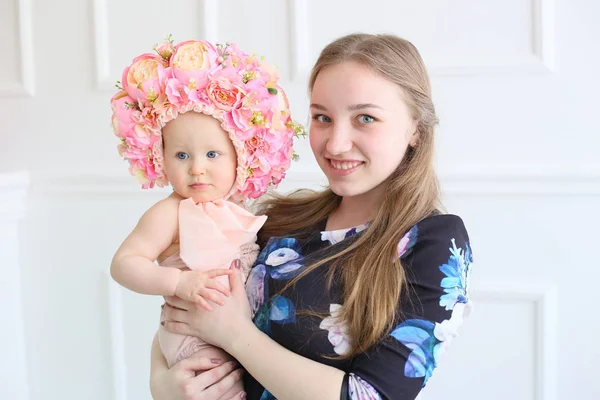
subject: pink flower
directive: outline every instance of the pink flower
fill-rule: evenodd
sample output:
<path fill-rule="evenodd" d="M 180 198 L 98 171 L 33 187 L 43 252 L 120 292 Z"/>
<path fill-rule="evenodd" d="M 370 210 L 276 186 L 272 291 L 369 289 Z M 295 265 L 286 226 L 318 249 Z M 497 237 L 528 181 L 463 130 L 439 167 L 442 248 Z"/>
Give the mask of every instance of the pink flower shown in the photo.
<path fill-rule="evenodd" d="M 235 68 L 230 66 L 224 66 L 210 73 L 210 80 L 216 80 L 219 78 L 225 79 L 230 82 L 234 85 L 239 86 L 243 86 L 244 84 L 243 79 L 243 75 L 239 68 Z"/>
<path fill-rule="evenodd" d="M 185 90 L 185 86 L 176 79 L 168 79 L 166 82 L 166 86 L 165 93 L 169 102 L 178 108 L 182 107 L 189 102 L 188 92 Z"/>
<path fill-rule="evenodd" d="M 251 137 L 254 131 L 250 122 L 253 115 L 252 109 L 246 106 L 244 100 L 241 105 L 233 108 L 230 112 L 226 112 L 223 116 L 225 120 L 228 125 L 236 130 L 236 135 L 240 141 L 246 140 Z"/>
<path fill-rule="evenodd" d="M 271 87 L 269 84 L 275 85 L 272 87 L 276 87 L 276 82 L 278 82 L 279 78 L 278 72 L 274 66 L 264 61 L 261 61 L 258 66 L 259 68 L 267 74 L 269 78 L 268 79 L 267 86 Z"/>
<path fill-rule="evenodd" d="M 117 93 L 111 100 L 112 116 L 112 125 L 115 135 L 121 138 L 125 138 L 125 132 L 131 130 L 136 123 L 133 118 L 133 110 L 129 109 L 126 104 L 133 104 L 133 99 L 127 95 L 125 91 Z"/>
<path fill-rule="evenodd" d="M 217 50 L 211 43 L 204 41 L 185 41 L 177 45 L 170 61 L 170 65 L 173 69 L 174 76 L 184 85 L 188 86 L 192 89 L 203 90 L 208 82 L 208 75 L 209 69 L 217 65 L 217 59 L 219 56 Z"/>
<path fill-rule="evenodd" d="M 245 95 L 245 91 L 240 87 L 231 83 L 230 81 L 223 77 L 218 77 L 217 79 L 211 80 L 206 89 L 207 96 L 217 108 L 226 111 L 230 111 L 237 103 L 238 105 Z"/>
<path fill-rule="evenodd" d="M 256 152 L 248 157 L 248 164 L 249 168 L 253 169 L 256 175 L 260 170 L 263 174 L 268 172 L 271 168 L 271 163 L 269 157 L 262 153 Z"/>
<path fill-rule="evenodd" d="M 266 153 L 270 151 L 270 147 L 269 143 L 265 138 L 265 130 L 263 129 L 261 130 L 256 130 L 254 136 L 245 141 L 245 147 L 248 151 L 248 154 L 252 155 L 256 153 Z"/>
<path fill-rule="evenodd" d="M 254 175 L 248 178 L 247 178 L 242 189 L 239 191 L 252 200 L 259 197 L 265 193 L 271 181 L 269 175 L 265 175 L 257 176 Z"/>
<path fill-rule="evenodd" d="M 157 114 L 160 120 L 170 120 L 174 119 L 177 115 L 177 109 L 174 105 L 170 103 L 166 94 L 167 93 L 161 93 L 157 98 L 153 105 L 155 113 Z"/>
<path fill-rule="evenodd" d="M 144 160 L 144 159 L 148 158 L 149 152 L 147 149 L 142 149 L 138 147 L 127 145 L 129 144 L 120 144 L 119 147 L 119 152 L 121 156 L 130 161 Z"/>
<path fill-rule="evenodd" d="M 274 107 L 271 127 L 273 130 L 280 131 L 285 129 L 286 125 L 291 119 L 289 109 L 289 103 L 287 97 L 285 93 L 281 88 L 277 87 L 278 92 L 277 95 L 277 103 L 276 107 Z"/>
<path fill-rule="evenodd" d="M 164 68 L 163 59 L 156 55 L 149 53 L 141 55 L 134 59 L 132 64 L 123 71 L 122 80 L 122 84 L 124 89 L 132 99 L 147 104 L 154 100 L 162 90 L 159 78 L 159 70 Z"/>
<path fill-rule="evenodd" d="M 126 154 L 138 154 L 132 151 L 134 149 L 139 149 L 140 151 L 148 153 L 154 144 L 160 137 L 154 132 L 150 130 L 146 127 L 137 123 L 131 130 L 124 132 L 122 144 L 126 145 L 128 149 Z M 132 150 L 129 150 L 130 147 Z"/>
<path fill-rule="evenodd" d="M 142 184 L 142 188 L 146 189 L 154 187 L 154 182 L 158 176 L 151 162 L 146 159 L 137 159 L 130 161 L 130 173 L 137 178 L 138 182 Z"/>
<path fill-rule="evenodd" d="M 263 129 L 259 134 L 260 137 L 269 144 L 269 148 L 272 153 L 279 152 L 286 143 L 287 145 L 289 141 L 287 135 L 282 134 L 282 132 L 271 129 Z"/>
<path fill-rule="evenodd" d="M 175 48 L 171 42 L 167 41 L 155 47 L 155 50 L 163 59 L 168 60 L 170 59 L 171 55 L 175 52 Z"/>
<path fill-rule="evenodd" d="M 268 112 L 272 113 L 272 110 L 277 107 L 278 103 L 278 97 L 275 95 L 270 93 L 266 87 L 265 87 L 257 81 L 249 81 L 246 88 L 248 95 L 249 101 L 255 104 L 254 108 L 257 109 L 266 114 Z"/>

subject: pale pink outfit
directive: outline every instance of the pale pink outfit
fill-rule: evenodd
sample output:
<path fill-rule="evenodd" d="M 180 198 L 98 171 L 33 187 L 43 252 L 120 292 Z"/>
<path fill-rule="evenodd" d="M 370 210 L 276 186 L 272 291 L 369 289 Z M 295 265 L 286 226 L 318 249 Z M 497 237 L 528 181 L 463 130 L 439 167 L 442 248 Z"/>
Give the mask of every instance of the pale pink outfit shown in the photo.
<path fill-rule="evenodd" d="M 187 199 L 180 202 L 179 209 L 179 233 L 180 251 L 168 257 L 160 264 L 165 267 L 186 268 L 193 270 L 209 270 L 219 268 L 229 268 L 233 260 L 240 259 L 244 282 L 258 255 L 259 247 L 256 243 L 256 234 L 266 220 L 266 216 L 256 216 L 229 201 L 220 200 L 212 202 L 195 204 L 192 199 Z M 161 349 L 170 367 L 201 349 L 210 346 L 196 337 L 172 333 L 159 326 L 158 337 Z M 229 288 L 228 276 L 218 278 L 223 283 Z"/>

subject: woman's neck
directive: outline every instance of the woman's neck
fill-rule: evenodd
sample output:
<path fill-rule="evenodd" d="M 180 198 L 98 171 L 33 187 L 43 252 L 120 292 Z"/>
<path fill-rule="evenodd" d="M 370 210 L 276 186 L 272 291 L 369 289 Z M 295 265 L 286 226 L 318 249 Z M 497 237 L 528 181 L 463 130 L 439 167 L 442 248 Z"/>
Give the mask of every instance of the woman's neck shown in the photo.
<path fill-rule="evenodd" d="M 374 218 L 378 206 L 379 196 L 370 196 L 362 195 L 360 196 L 343 197 L 339 207 L 329 215 L 326 226 L 326 230 L 334 230 L 345 229 L 364 224 L 370 221 Z"/>

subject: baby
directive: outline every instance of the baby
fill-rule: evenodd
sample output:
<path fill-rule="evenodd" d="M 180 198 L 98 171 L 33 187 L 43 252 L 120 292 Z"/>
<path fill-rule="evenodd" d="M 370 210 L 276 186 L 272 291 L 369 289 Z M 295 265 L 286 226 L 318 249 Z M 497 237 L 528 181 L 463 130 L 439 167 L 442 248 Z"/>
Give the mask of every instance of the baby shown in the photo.
<path fill-rule="evenodd" d="M 123 72 L 121 90 L 111 99 L 113 130 L 120 139 L 119 152 L 129 163 L 129 169 L 145 189 L 170 184 L 174 192 L 148 209 L 114 255 L 111 267 L 112 278 L 128 289 L 144 294 L 180 297 L 212 310 L 210 303 L 223 304 L 222 296 L 229 294 L 228 273 L 233 260 L 240 259 L 245 279 L 258 254 L 256 234 L 266 220 L 266 216 L 255 216 L 246 209 L 247 200 L 257 198 L 283 179 L 294 155 L 293 138 L 304 133 L 303 128 L 292 121 L 286 96 L 277 83 L 279 78 L 274 68 L 260 59 L 242 52 L 234 44 L 214 45 L 205 41 L 186 41 L 175 46 L 169 39 L 155 49 L 158 54 L 141 54 Z M 210 357 L 214 348 L 197 338 L 171 333 L 159 327 L 158 340 L 169 367 L 196 352 L 204 352 Z M 232 395 L 243 389 L 232 388 Z"/>

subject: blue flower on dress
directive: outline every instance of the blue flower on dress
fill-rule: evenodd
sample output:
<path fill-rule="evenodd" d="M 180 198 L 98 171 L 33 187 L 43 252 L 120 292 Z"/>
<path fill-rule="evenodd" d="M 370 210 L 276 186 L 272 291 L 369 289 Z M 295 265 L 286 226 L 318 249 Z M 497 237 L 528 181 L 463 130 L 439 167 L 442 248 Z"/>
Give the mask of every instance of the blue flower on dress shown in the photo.
<path fill-rule="evenodd" d="M 270 308 L 269 319 L 280 324 L 292 323 L 296 322 L 295 307 L 292 302 L 288 299 L 282 296 L 274 296 L 270 302 Z"/>
<path fill-rule="evenodd" d="M 451 253 L 448 262 L 439 267 L 441 272 L 447 276 L 441 280 L 441 286 L 446 294 L 440 297 L 439 304 L 447 310 L 452 310 L 457 303 L 468 303 L 467 290 L 471 267 L 472 259 L 472 254 L 468 243 L 465 243 L 465 250 L 456 247 L 455 239 L 452 239 L 452 247 L 449 249 Z"/>
<path fill-rule="evenodd" d="M 424 387 L 437 365 L 437 355 L 439 348 L 440 341 L 436 339 L 434 332 L 436 324 L 430 321 L 417 319 L 411 319 L 403 322 L 391 332 L 391 336 L 399 341 L 412 351 L 411 352 L 405 365 L 404 373 L 406 377 L 413 378 L 424 378 L 423 387 Z"/>
<path fill-rule="evenodd" d="M 272 394 L 265 389 L 262 394 L 260 398 L 260 400 L 277 400 Z"/>
<path fill-rule="evenodd" d="M 267 304 L 264 304 L 257 312 L 254 317 L 254 323 L 256 327 L 264 333 L 270 336 L 270 329 L 269 312 L 269 308 Z"/>
<path fill-rule="evenodd" d="M 464 319 L 469 316 L 472 306 L 467 294 L 468 280 L 472 262 L 472 253 L 467 242 L 465 246 L 465 251 L 456 247 L 455 239 L 451 239 L 452 246 L 449 250 L 451 254 L 447 263 L 438 268 L 447 276 L 441 280 L 441 285 L 445 294 L 440 297 L 440 306 L 453 311 L 450 318 L 439 323 L 418 319 L 411 319 L 403 322 L 390 334 L 406 346 L 411 352 L 405 365 L 405 377 L 424 378 L 424 387 L 452 340 L 458 335 L 458 329 L 462 324 Z"/>

